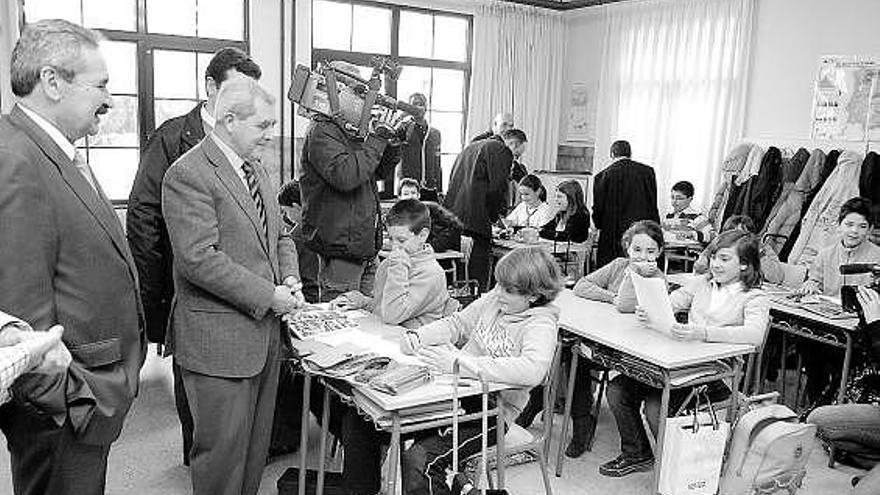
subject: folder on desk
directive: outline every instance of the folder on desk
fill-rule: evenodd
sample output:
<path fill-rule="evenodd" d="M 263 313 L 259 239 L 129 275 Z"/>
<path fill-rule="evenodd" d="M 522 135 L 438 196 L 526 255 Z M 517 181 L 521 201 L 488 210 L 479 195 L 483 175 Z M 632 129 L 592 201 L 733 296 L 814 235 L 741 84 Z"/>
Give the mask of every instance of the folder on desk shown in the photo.
<path fill-rule="evenodd" d="M 630 275 L 632 280 L 639 306 L 646 311 L 654 327 L 658 330 L 666 334 L 670 334 L 672 326 L 675 322 L 671 303 L 669 298 L 665 281 L 661 278 L 650 278 L 644 277 L 630 270 Z"/>

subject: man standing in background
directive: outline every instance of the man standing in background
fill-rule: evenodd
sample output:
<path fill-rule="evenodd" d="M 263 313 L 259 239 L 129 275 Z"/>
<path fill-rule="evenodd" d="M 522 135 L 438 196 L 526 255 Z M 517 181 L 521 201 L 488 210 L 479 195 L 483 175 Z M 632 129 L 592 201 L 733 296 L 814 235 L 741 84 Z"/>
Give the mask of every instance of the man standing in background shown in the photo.
<path fill-rule="evenodd" d="M 64 326 L 63 341 L 73 358 L 65 373 L 23 375 L 13 386 L 13 401 L 3 406 L 0 422 L 10 452 L 13 488 L 16 495 L 99 495 L 104 493 L 108 455 L 139 388 L 139 372 L 145 356 L 146 343 L 136 268 L 118 218 L 86 160 L 73 144 L 80 139 L 98 134 L 100 119 L 112 107 L 107 66 L 99 48 L 100 34 L 62 20 L 45 20 L 26 26 L 11 55 L 11 84 L 13 93 L 19 98 L 11 113 L 0 120 L 0 219 L 3 247 L 0 251 L 0 307 L 43 331 L 57 324 Z"/>
<path fill-rule="evenodd" d="M 406 137 L 404 143 L 401 147 L 401 163 L 398 176 L 402 178 L 410 178 L 416 180 L 423 189 L 431 189 L 438 193 L 442 192 L 442 172 L 440 159 L 441 153 L 441 135 L 439 131 L 429 125 L 425 117 L 419 118 L 408 117 L 410 121 L 406 128 Z M 422 93 L 413 93 L 409 99 L 409 103 L 414 106 L 425 109 L 427 108 L 427 98 Z"/>
<path fill-rule="evenodd" d="M 640 220 L 651 220 L 659 223 L 659 215 L 657 205 L 657 188 L 654 170 L 649 166 L 631 160 L 631 148 L 629 142 L 620 140 L 613 143 L 609 152 L 613 163 L 596 175 L 593 188 L 594 203 L 593 208 L 594 223 L 600 232 L 597 253 L 597 266 L 601 267 L 617 257 L 625 256 L 621 241 L 622 234 L 634 222 Z"/>
<path fill-rule="evenodd" d="M 514 128 L 514 120 L 512 114 L 506 112 L 502 112 L 497 114 L 494 118 L 490 129 L 474 137 L 471 142 L 475 142 L 495 136 L 501 137 L 504 132 Z"/>
<path fill-rule="evenodd" d="M 137 267 L 146 320 L 147 337 L 152 342 L 163 344 L 174 291 L 172 272 L 172 252 L 161 208 L 161 189 L 163 177 L 171 164 L 188 151 L 212 131 L 215 123 L 214 111 L 216 96 L 224 81 L 233 76 L 242 75 L 258 80 L 261 76 L 261 69 L 246 53 L 236 48 L 229 47 L 219 50 L 210 61 L 205 74 L 205 89 L 207 101 L 198 103 L 189 113 L 165 121 L 151 136 L 141 156 L 139 167 L 130 194 L 126 220 L 128 241 Z M 179 367 L 175 362 L 173 366 L 175 405 L 181 425 L 184 465 L 189 465 L 189 453 L 192 443 L 192 416 L 187 402 Z"/>

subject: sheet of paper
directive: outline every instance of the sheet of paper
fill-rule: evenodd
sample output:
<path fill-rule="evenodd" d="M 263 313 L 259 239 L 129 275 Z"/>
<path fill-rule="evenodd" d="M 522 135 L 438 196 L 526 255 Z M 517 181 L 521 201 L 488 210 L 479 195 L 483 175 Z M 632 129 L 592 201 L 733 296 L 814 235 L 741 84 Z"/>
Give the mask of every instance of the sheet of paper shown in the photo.
<path fill-rule="evenodd" d="M 670 335 L 672 326 L 675 322 L 671 304 L 664 279 L 658 277 L 650 278 L 643 277 L 636 273 L 631 271 L 630 273 L 638 302 L 639 306 L 646 311 L 655 329 Z"/>

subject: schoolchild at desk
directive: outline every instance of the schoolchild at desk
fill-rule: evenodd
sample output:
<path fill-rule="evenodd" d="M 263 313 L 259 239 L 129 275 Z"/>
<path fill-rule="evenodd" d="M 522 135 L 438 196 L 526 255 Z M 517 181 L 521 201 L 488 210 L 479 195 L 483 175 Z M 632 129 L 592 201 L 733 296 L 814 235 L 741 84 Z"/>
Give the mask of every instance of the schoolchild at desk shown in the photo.
<path fill-rule="evenodd" d="M 782 284 L 785 278 L 785 273 L 777 254 L 771 246 L 765 243 L 759 243 L 759 256 L 763 278 L 767 282 L 775 284 Z M 752 219 L 745 215 L 733 215 L 726 220 L 722 226 L 722 232 L 730 230 L 737 230 L 755 234 L 755 225 Z M 696 274 L 705 274 L 709 272 L 710 265 L 709 254 L 709 250 L 707 249 L 702 252 L 697 260 L 694 264 L 693 271 Z"/>
<path fill-rule="evenodd" d="M 675 323 L 671 329 L 671 338 L 709 342 L 741 343 L 759 346 L 763 343 L 769 322 L 769 299 L 761 288 L 761 270 L 757 237 L 752 234 L 739 230 L 730 230 L 721 233 L 709 246 L 710 272 L 670 294 L 673 311 L 688 311 L 689 319 L 687 324 Z M 654 459 L 652 449 L 642 421 L 641 410 L 643 404 L 647 421 L 655 435 L 658 430 L 661 391 L 624 375 L 619 375 L 609 382 L 606 397 L 615 419 L 620 437 L 621 455 L 599 466 L 600 475 L 619 477 L 653 468 Z M 711 400 L 724 400 L 731 391 L 721 380 L 709 385 Z M 689 389 L 672 389 L 668 410 L 675 411 L 687 397 Z M 635 312 L 648 331 L 659 331 L 640 308 Z"/>
<path fill-rule="evenodd" d="M 668 239 L 696 241 L 703 245 L 707 244 L 712 238 L 714 234 L 712 224 L 704 214 L 692 206 L 693 197 L 695 192 L 693 184 L 688 181 L 680 181 L 673 185 L 670 196 L 672 211 L 668 212 L 662 220 L 662 227 Z"/>
<path fill-rule="evenodd" d="M 559 309 L 551 303 L 561 290 L 562 284 L 559 268 L 552 256 L 540 247 L 518 247 L 500 259 L 495 269 L 496 287 L 460 312 L 406 334 L 400 341 L 403 353 L 417 354 L 437 373 L 450 373 L 455 359 L 460 360 L 462 376 L 476 377 L 481 373 L 490 381 L 517 386 L 500 393 L 502 415 L 510 422 L 519 414 L 529 397 L 528 390 L 540 383 L 549 371 L 556 345 Z M 451 436 L 442 429 L 417 434 L 414 444 L 403 453 L 401 474 L 404 492 L 408 495 L 445 495 L 450 493 L 446 480 L 446 468 L 459 469 L 451 465 Z M 481 420 L 459 424 L 459 459 L 466 459 L 480 450 Z M 465 400 L 461 405 L 466 411 L 472 413 L 480 410 L 480 406 Z M 491 418 L 488 442 L 492 446 L 496 438 L 494 418 Z"/>
<path fill-rule="evenodd" d="M 431 228 L 431 218 L 427 206 L 415 199 L 404 199 L 394 204 L 385 218 L 391 244 L 391 253 L 377 268 L 375 285 L 372 295 L 368 296 L 358 291 L 348 291 L 331 302 L 331 306 L 343 309 L 367 309 L 381 318 L 384 323 L 414 328 L 451 314 L 458 309 L 459 303 L 450 297 L 446 287 L 445 272 L 434 257 L 434 249 L 426 242 Z"/>
<path fill-rule="evenodd" d="M 635 293 L 629 273 L 632 271 L 646 277 L 662 277 L 663 273 L 657 265 L 657 260 L 663 248 L 663 234 L 659 224 L 649 220 L 634 222 L 625 232 L 621 241 L 628 256 L 616 259 L 579 280 L 575 286 L 574 293 L 583 298 L 616 304 L 618 311 L 631 313 L 635 310 L 636 300 Z M 580 359 L 576 372 L 576 381 L 572 401 L 572 438 L 565 451 L 567 456 L 573 458 L 580 457 L 585 451 L 596 420 L 592 415 L 592 383 L 589 361 Z M 528 427 L 544 406 L 542 393 L 536 388 L 532 392 L 528 406 L 517 419 L 519 426 Z"/>
<path fill-rule="evenodd" d="M 515 228 L 531 227 L 539 229 L 553 219 L 555 211 L 546 201 L 546 192 L 540 179 L 531 173 L 522 179 L 518 186 L 521 201 L 504 220 L 505 226 Z"/>
<path fill-rule="evenodd" d="M 839 296 L 841 285 L 865 285 L 871 283 L 871 274 L 861 274 L 841 275 L 839 271 L 840 265 L 855 263 L 880 263 L 880 248 L 867 240 L 874 220 L 872 214 L 872 202 L 867 198 L 855 197 L 846 201 L 841 207 L 838 218 L 837 239 L 830 245 L 820 250 L 814 259 L 808 271 L 807 279 L 797 292 L 804 295 L 820 293 L 831 296 Z"/>
<path fill-rule="evenodd" d="M 590 225 L 590 213 L 585 204 L 583 188 L 576 180 L 568 180 L 558 184 L 556 192 L 556 199 L 558 210 L 555 216 L 541 228 L 540 236 L 546 239 L 579 243 L 585 242 L 588 238 Z"/>

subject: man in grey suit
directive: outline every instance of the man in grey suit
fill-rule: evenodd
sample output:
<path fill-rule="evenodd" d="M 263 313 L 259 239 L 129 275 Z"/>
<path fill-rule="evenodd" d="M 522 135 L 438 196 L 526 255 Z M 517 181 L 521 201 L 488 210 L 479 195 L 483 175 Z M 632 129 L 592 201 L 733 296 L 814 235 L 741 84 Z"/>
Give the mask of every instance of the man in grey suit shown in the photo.
<path fill-rule="evenodd" d="M 275 121 L 272 98 L 254 79 L 239 77 L 226 81 L 218 93 L 215 110 L 216 124 L 212 133 L 178 160 L 168 170 L 163 181 L 163 211 L 171 242 L 176 293 L 172 306 L 169 344 L 182 370 L 184 386 L 194 419 L 194 436 L 190 457 L 194 495 L 256 495 L 268 450 L 278 378 L 282 334 L 279 316 L 297 308 L 301 302 L 295 246 L 281 226 L 281 215 L 267 172 L 253 157 L 271 140 Z"/>
<path fill-rule="evenodd" d="M 0 307 L 25 319 L 37 330 L 45 330 L 56 323 L 65 326 L 63 340 L 73 358 L 67 372 L 51 375 L 25 374 L 13 385 L 13 400 L 0 411 L 0 423 L 10 451 L 13 485 L 16 495 L 57 494 L 95 495 L 103 493 L 109 448 L 118 436 L 138 388 L 139 372 L 145 356 L 144 326 L 135 267 L 121 225 L 90 168 L 72 143 L 98 132 L 99 119 L 112 106 L 106 65 L 97 45 L 101 35 L 62 20 L 46 20 L 27 26 L 13 51 L 11 61 L 11 88 L 19 99 L 10 114 L 0 120 Z"/>

